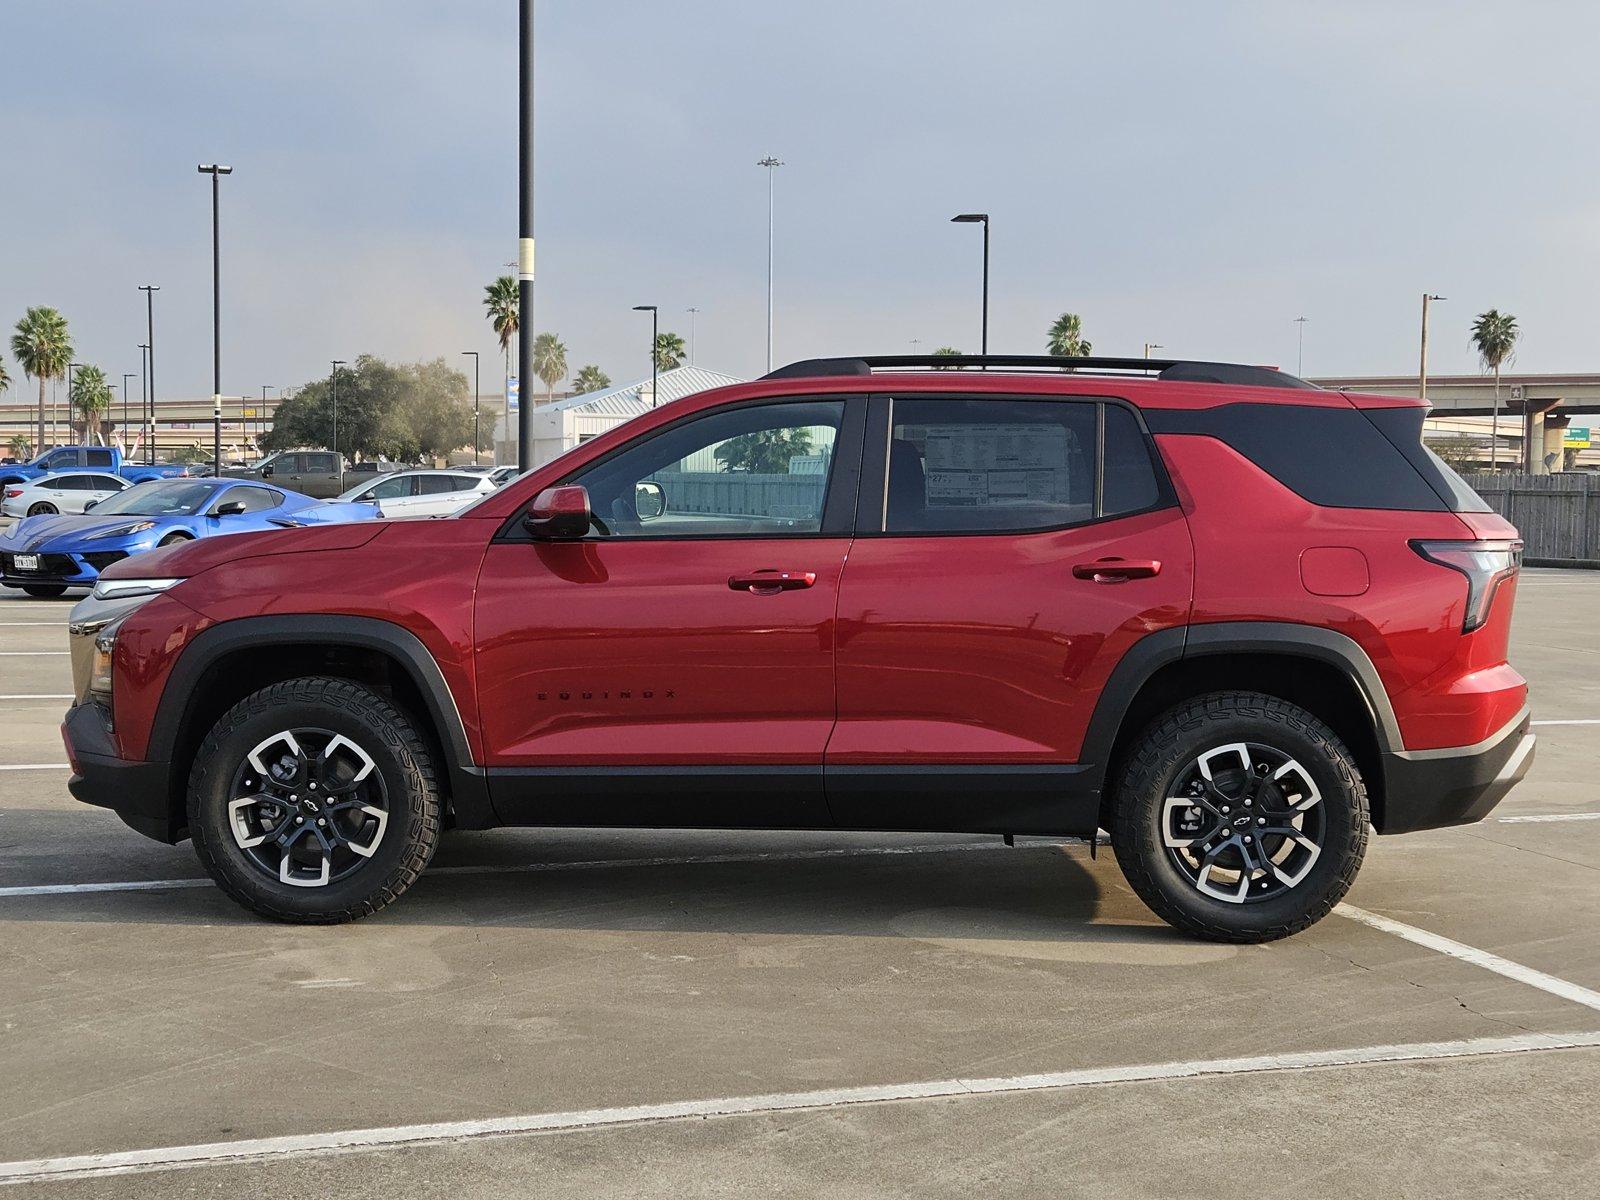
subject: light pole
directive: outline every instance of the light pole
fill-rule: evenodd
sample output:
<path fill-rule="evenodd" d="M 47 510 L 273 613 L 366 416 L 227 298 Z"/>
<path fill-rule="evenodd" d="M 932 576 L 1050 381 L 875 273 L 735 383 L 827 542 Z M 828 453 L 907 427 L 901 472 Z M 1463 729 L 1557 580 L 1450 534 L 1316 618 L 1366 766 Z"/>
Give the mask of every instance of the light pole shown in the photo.
<path fill-rule="evenodd" d="M 1296 376 L 1303 376 L 1303 357 L 1304 327 L 1309 319 L 1303 315 L 1294 319 L 1298 329 L 1297 367 Z"/>
<path fill-rule="evenodd" d="M 474 437 L 473 441 L 474 457 L 474 466 L 480 465 L 480 448 L 481 444 L 480 421 L 479 364 L 479 352 L 471 351 L 463 351 L 461 355 L 474 357 Z"/>
<path fill-rule="evenodd" d="M 989 298 L 990 221 L 989 215 L 985 213 L 964 213 L 951 218 L 952 223 L 981 223 L 983 227 L 982 321 L 981 342 L 981 353 L 987 354 L 987 345 Z"/>
<path fill-rule="evenodd" d="M 696 314 L 700 311 L 699 308 L 691 306 L 686 310 L 690 317 L 690 329 L 689 350 L 691 366 L 695 364 L 695 332 Z"/>
<path fill-rule="evenodd" d="M 259 453 L 261 436 L 264 436 L 267 407 L 267 393 L 269 389 L 280 391 L 281 398 L 282 389 L 276 385 L 262 385 L 262 400 L 256 423 L 256 452 Z"/>
<path fill-rule="evenodd" d="M 202 164 L 197 166 L 198 173 L 210 175 L 212 180 L 213 272 L 213 329 L 214 351 L 213 426 L 213 475 L 221 477 L 221 415 L 222 411 L 220 349 L 220 247 L 219 224 L 219 180 L 222 175 L 232 174 L 231 166 L 216 164 Z"/>
<path fill-rule="evenodd" d="M 332 438 L 333 444 L 332 449 L 336 458 L 339 487 L 339 492 L 343 492 L 343 473 L 344 459 L 339 455 L 337 418 L 338 414 L 337 372 L 338 367 L 345 364 L 345 360 L 331 360 Z"/>
<path fill-rule="evenodd" d="M 128 381 L 136 373 L 122 373 L 122 419 L 118 429 L 122 436 L 125 447 L 127 443 L 127 435 L 126 431 L 128 418 Z"/>
<path fill-rule="evenodd" d="M 148 344 L 140 344 L 139 348 L 141 352 L 141 442 L 148 441 L 150 434 L 150 424 L 148 386 L 148 356 L 149 348 Z"/>
<path fill-rule="evenodd" d="M 147 423 L 147 464 L 154 465 L 155 459 L 156 386 L 154 371 L 153 308 L 153 292 L 160 289 L 158 285 L 140 285 L 138 289 L 146 293 L 147 301 L 147 341 L 146 348 L 148 356 L 148 397 L 149 409 Z"/>
<path fill-rule="evenodd" d="M 769 155 L 758 161 L 757 165 L 768 169 L 769 179 L 769 215 L 767 269 L 767 333 L 766 364 L 769 374 L 774 368 L 774 292 L 773 288 L 774 264 L 775 169 L 785 164 L 774 156 Z M 652 361 L 654 361 L 654 347 L 652 347 Z"/>
<path fill-rule="evenodd" d="M 73 406 L 73 381 L 74 371 L 85 364 L 69 363 L 67 374 L 67 402 L 69 413 L 69 430 L 71 426 L 71 417 Z M 59 436 L 56 423 L 57 407 L 52 405 L 52 422 L 51 435 L 53 440 L 57 440 Z"/>
<path fill-rule="evenodd" d="M 1434 294 L 1424 293 L 1422 298 L 1419 377 L 1419 397 L 1425 402 L 1427 398 L 1427 351 L 1430 302 L 1435 301 L 1444 301 L 1445 297 Z"/>
<path fill-rule="evenodd" d="M 1156 343 L 1144 342 L 1144 354 L 1143 356 L 1147 361 L 1150 357 L 1150 352 L 1154 349 L 1161 349 L 1165 348 L 1162 344 Z"/>
<path fill-rule="evenodd" d="M 532 405 L 521 399 L 520 386 L 533 378 L 534 296 L 535 241 L 534 234 L 534 141 L 535 137 L 534 34 L 535 0 L 520 0 L 519 9 L 519 349 L 518 467 L 523 473 L 532 467 L 534 421 Z"/>
<path fill-rule="evenodd" d="M 658 315 L 657 306 L 653 305 L 634 306 L 634 311 L 647 311 L 651 313 L 652 319 L 652 334 L 650 348 L 652 395 L 651 408 L 656 407 L 656 393 L 658 374 L 657 340 L 658 336 Z"/>

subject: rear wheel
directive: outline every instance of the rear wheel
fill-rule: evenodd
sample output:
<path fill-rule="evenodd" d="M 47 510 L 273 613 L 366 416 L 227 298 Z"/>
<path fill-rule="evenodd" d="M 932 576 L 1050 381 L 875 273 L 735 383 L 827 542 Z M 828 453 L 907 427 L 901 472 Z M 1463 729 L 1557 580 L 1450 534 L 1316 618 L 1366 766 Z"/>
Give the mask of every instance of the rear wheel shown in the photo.
<path fill-rule="evenodd" d="M 256 692 L 229 710 L 207 735 L 195 758 L 188 785 L 188 823 L 200 861 L 225 892 L 252 911 L 281 920 L 306 923 L 338 923 L 369 915 L 401 896 L 430 860 L 440 832 L 440 799 L 430 750 L 409 717 L 386 699 L 363 686 L 336 678 L 313 677 L 286 681 Z"/>
<path fill-rule="evenodd" d="M 59 511 L 54 504 L 44 501 L 38 501 L 29 506 L 26 515 L 30 517 L 55 514 Z"/>
<path fill-rule="evenodd" d="M 1307 711 L 1279 699 L 1258 694 L 1227 692 L 1198 697 L 1161 715 L 1139 738 L 1124 766 L 1116 795 L 1112 827 L 1114 849 L 1131 886 L 1160 917 L 1181 930 L 1216 941 L 1261 943 L 1306 929 L 1327 914 L 1347 891 L 1364 856 L 1368 834 L 1368 799 L 1353 757 L 1330 728 Z"/>
<path fill-rule="evenodd" d="M 68 588 L 64 585 L 52 585 L 30 584 L 22 587 L 23 592 L 30 597 L 45 599 L 57 598 L 65 594 Z"/>

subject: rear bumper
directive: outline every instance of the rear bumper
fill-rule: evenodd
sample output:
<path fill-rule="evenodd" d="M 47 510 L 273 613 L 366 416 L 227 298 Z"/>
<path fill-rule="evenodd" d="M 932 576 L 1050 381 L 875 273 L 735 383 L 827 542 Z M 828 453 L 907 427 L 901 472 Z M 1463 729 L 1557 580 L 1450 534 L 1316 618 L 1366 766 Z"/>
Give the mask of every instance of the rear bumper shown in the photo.
<path fill-rule="evenodd" d="M 72 772 L 67 788 L 77 800 L 114 811 L 131 829 L 165 843 L 176 843 L 187 834 L 180 817 L 174 813 L 169 794 L 169 763 L 130 761 L 118 757 L 102 711 L 91 702 L 70 707 L 61 728 Z"/>
<path fill-rule="evenodd" d="M 1471 746 L 1418 751 L 1398 751 L 1385 754 L 1385 793 L 1380 833 L 1391 834 L 1466 824 L 1482 820 L 1529 771 L 1533 760 L 1536 738 L 1530 731 L 1531 713 L 1527 708 L 1486 740 Z"/>

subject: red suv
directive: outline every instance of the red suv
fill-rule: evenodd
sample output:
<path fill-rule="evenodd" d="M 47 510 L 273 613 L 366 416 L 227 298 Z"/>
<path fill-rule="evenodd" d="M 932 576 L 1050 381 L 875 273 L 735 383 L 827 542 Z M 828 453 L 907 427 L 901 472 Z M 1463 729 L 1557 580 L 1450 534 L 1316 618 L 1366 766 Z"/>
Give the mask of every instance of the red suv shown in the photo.
<path fill-rule="evenodd" d="M 77 699 L 64 724 L 76 795 L 164 842 L 188 837 L 219 886 L 255 912 L 290 921 L 337 922 L 370 914 L 401 895 L 428 863 L 443 829 L 509 825 L 844 829 L 1092 836 L 1106 829 L 1131 886 L 1166 921 L 1197 936 L 1239 942 L 1279 938 L 1321 919 L 1351 885 L 1369 836 L 1479 821 L 1530 767 L 1527 685 L 1505 658 L 1521 546 L 1513 530 L 1421 444 L 1422 403 L 1325 391 L 1269 368 L 1139 359 L 891 358 L 816 360 L 666 405 L 568 453 L 448 519 L 362 523 L 213 538 L 117 563 L 72 616 Z"/>

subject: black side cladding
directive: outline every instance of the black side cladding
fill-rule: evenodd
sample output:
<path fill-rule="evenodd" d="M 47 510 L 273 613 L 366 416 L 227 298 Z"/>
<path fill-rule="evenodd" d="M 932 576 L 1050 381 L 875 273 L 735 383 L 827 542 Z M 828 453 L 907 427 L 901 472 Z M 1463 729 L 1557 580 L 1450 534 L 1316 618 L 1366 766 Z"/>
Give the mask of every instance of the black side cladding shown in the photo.
<path fill-rule="evenodd" d="M 1396 439 L 1405 435 L 1398 424 L 1393 435 L 1368 419 L 1368 414 L 1354 407 L 1234 403 L 1203 410 L 1145 409 L 1146 423 L 1152 433 L 1202 435 L 1219 439 L 1307 501 L 1320 506 L 1415 511 L 1459 511 L 1458 502 L 1428 477 Z M 1425 409 L 1382 410 L 1418 414 L 1412 439 L 1420 456 L 1429 454 L 1420 444 L 1420 416 Z"/>

